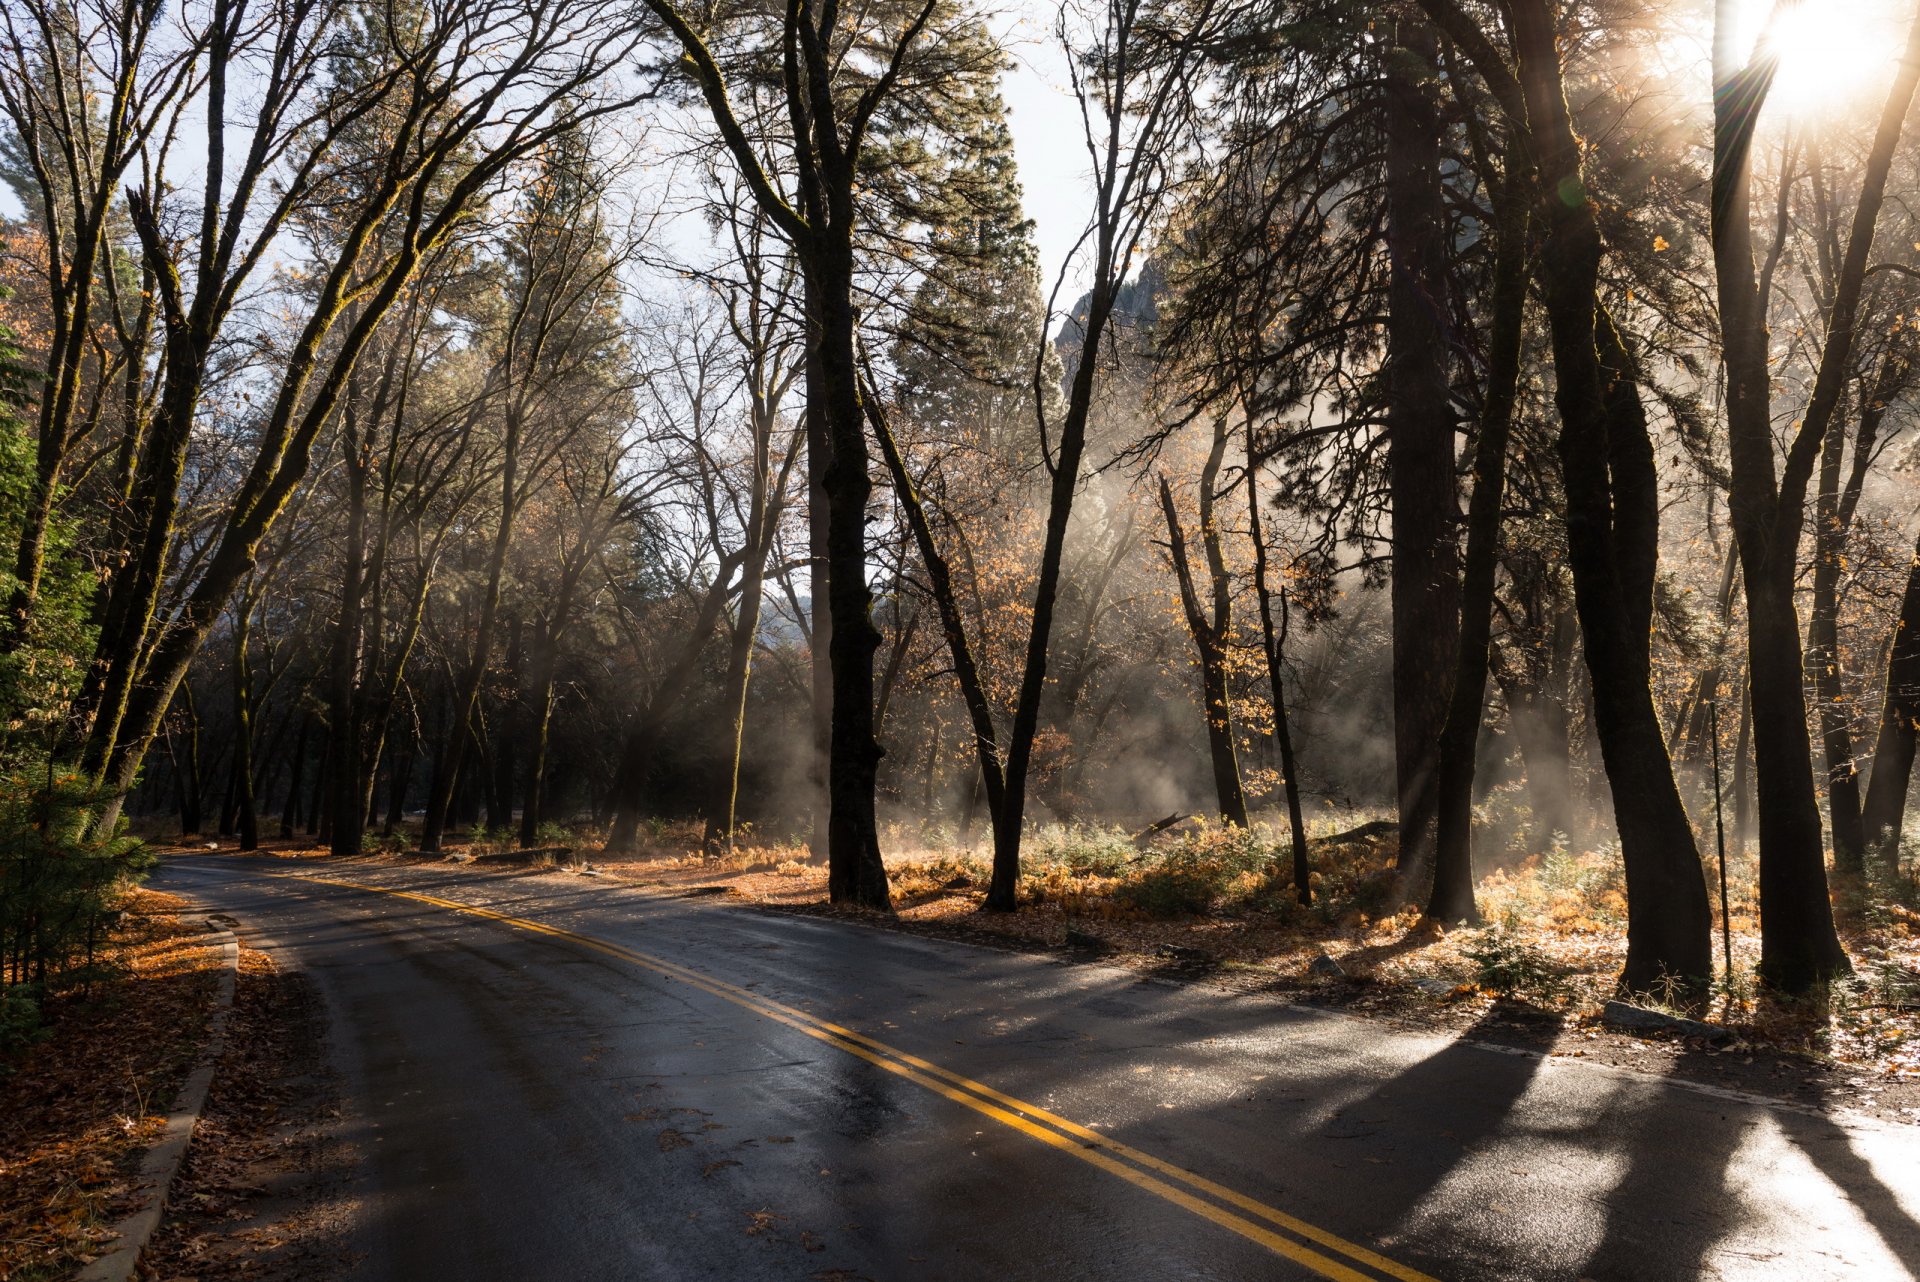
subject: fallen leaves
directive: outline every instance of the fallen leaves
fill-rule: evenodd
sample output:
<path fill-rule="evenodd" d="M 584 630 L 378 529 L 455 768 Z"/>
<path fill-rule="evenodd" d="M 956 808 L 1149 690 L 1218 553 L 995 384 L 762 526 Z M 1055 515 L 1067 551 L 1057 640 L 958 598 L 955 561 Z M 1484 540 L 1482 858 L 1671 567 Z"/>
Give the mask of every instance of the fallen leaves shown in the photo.
<path fill-rule="evenodd" d="M 0 1198 L 0 1276 L 53 1274 L 101 1252 L 113 1236 L 103 1226 L 124 1212 L 133 1162 L 162 1129 L 162 1117 L 203 1040 L 221 956 L 198 926 L 178 920 L 183 900 L 138 890 L 129 895 L 126 914 L 103 954 L 109 978 L 95 984 L 91 994 L 66 994 L 48 1002 L 49 1035 L 17 1060 L 12 1075 L 0 1077 Z"/>

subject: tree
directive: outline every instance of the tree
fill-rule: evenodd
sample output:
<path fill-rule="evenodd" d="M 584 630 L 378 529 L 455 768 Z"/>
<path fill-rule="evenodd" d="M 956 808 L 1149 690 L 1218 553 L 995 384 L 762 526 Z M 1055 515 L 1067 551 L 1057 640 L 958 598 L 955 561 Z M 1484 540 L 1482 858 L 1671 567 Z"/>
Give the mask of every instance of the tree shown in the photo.
<path fill-rule="evenodd" d="M 1785 992 L 1802 992 L 1852 969 L 1834 931 L 1813 782 L 1799 625 L 1794 596 L 1808 489 L 1842 393 L 1856 328 L 1859 300 L 1893 156 L 1920 78 L 1920 17 L 1916 17 L 1906 57 L 1885 102 L 1826 320 L 1826 335 L 1813 394 L 1777 473 L 1770 407 L 1766 307 L 1756 270 L 1751 231 L 1749 158 L 1754 130 L 1776 72 L 1779 53 L 1764 35 L 1751 60 L 1736 51 L 1733 16 L 1724 3 L 1716 10 L 1713 238 L 1727 394 L 1727 421 L 1733 476 L 1730 510 L 1745 579 L 1761 848 L 1762 977 Z"/>
<path fill-rule="evenodd" d="M 1595 723 L 1614 798 L 1631 910 L 1622 988 L 1638 993 L 1671 982 L 1694 994 L 1703 992 L 1711 970 L 1710 918 L 1705 885 L 1688 816 L 1677 788 L 1650 686 L 1650 644 L 1658 527 L 1658 481 L 1637 374 L 1624 337 L 1601 297 L 1599 270 L 1604 247 L 1565 90 L 1555 15 L 1544 2 L 1517 0 L 1509 9 L 1512 63 L 1465 11 L 1449 0 L 1420 0 L 1436 27 L 1460 48 L 1491 93 L 1509 130 L 1525 140 L 1542 217 L 1537 264 L 1556 375 L 1555 396 L 1561 420 L 1558 448 L 1566 488 L 1568 553 L 1591 684 Z"/>

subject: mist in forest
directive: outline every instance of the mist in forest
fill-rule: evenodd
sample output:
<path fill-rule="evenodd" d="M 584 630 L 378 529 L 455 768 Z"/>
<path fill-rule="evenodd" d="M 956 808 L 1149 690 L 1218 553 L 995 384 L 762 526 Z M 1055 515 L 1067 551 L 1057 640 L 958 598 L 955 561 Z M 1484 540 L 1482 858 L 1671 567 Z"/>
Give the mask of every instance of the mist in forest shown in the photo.
<path fill-rule="evenodd" d="M 1368 907 L 1475 922 L 1479 880 L 1559 851 L 1590 859 L 1633 911 L 1622 982 L 1700 984 L 1712 968 L 1709 876 L 1726 841 L 1763 937 L 1762 977 L 1795 992 L 1845 973 L 1828 880 L 1900 879 L 1920 677 L 1909 439 L 1919 299 L 1904 15 L 1863 1 L 1844 46 L 1755 7 L 1296 3 L 1069 4 L 1041 16 L 1079 120 L 1061 172 L 1021 173 L 1005 29 L 964 2 L 870 9 L 820 38 L 813 78 L 771 75 L 782 19 L 565 0 L 376 11 L 348 0 L 274 10 L 229 40 L 212 5 L 106 19 L 24 0 L 0 69 L 0 174 L 12 192 L 0 318 L 8 331 L 6 746 L 17 774 L 69 780 L 88 840 L 116 830 L 437 854 L 466 844 L 716 857 L 745 843 L 825 860 L 834 903 L 889 907 L 887 857 L 938 846 L 991 863 L 985 910 L 1020 907 L 1023 841 L 1040 829 L 1113 830 L 1141 844 L 1175 821 L 1240 830 L 1313 901 L 1311 844 L 1373 822 Z M 1049 219 L 1074 194 L 1077 249 L 1043 275 L 1028 194 L 1044 184 Z"/>

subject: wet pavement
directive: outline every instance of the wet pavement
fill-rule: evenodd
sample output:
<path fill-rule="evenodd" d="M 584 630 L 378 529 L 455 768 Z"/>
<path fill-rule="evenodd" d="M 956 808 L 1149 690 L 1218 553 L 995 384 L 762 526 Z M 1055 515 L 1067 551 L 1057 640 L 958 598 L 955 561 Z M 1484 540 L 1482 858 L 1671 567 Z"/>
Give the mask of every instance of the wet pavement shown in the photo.
<path fill-rule="evenodd" d="M 1636 1073 L 1534 1055 L 1121 971 L 613 887 L 574 876 L 212 856 L 170 857 L 151 883 L 238 918 L 243 936 L 311 974 L 327 1005 L 347 1107 L 342 1127 L 364 1158 L 356 1225 L 359 1279 L 395 1282 L 575 1279 L 1355 1279 L 1896 1279 L 1920 1276 L 1920 1129 L 1837 1118 Z"/>

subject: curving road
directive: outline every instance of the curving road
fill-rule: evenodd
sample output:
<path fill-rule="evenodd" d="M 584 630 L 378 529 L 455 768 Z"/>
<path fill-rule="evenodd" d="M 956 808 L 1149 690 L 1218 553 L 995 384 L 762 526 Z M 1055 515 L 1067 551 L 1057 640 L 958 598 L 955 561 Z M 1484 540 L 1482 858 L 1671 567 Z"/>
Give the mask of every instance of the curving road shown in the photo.
<path fill-rule="evenodd" d="M 1141 978 L 1139 974 L 626 890 L 575 877 L 194 855 L 169 859 L 152 883 L 239 918 L 242 933 L 313 976 L 326 1002 L 348 1110 L 342 1126 L 365 1159 L 357 1231 L 361 1279 L 390 1282 L 586 1279 L 1559 1279 L 1899 1279 L 1920 1275 L 1920 1131 L 1837 1119 L 1653 1077 L 1392 1029 L 1362 1019 Z"/>

